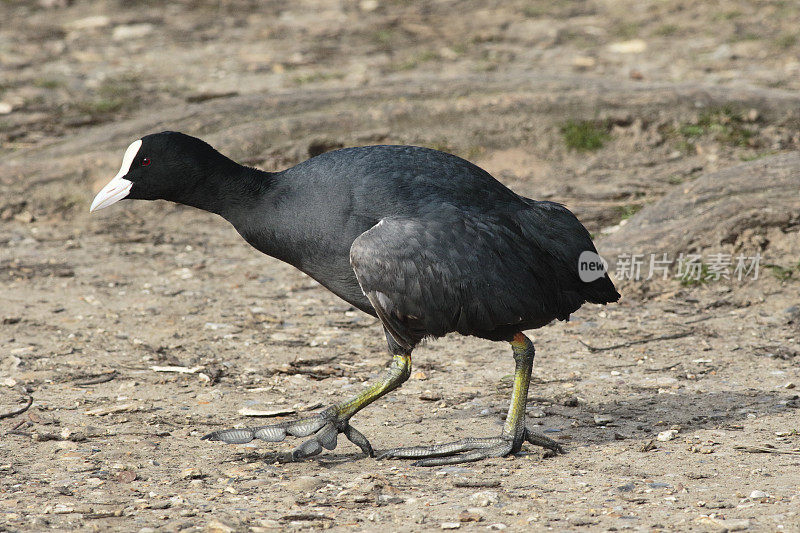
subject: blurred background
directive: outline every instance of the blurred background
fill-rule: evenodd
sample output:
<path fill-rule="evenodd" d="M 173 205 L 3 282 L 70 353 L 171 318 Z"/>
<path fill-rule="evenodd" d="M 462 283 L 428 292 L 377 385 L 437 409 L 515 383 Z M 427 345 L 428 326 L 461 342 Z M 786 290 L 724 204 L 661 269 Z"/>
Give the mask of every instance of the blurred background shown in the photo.
<path fill-rule="evenodd" d="M 179 1 L 169 3 L 55 0 L 17 2 L 9 0 L 2 3 L 3 25 L 0 40 L 0 149 L 6 154 L 88 134 L 99 126 L 139 118 L 137 134 L 186 123 L 189 115 L 199 118 L 190 134 L 239 135 L 225 146 L 233 157 L 272 169 L 284 167 L 321 151 L 351 144 L 410 143 L 448 150 L 478 162 L 513 185 L 537 181 L 532 197 L 557 197 L 582 207 L 598 227 L 630 214 L 675 183 L 733 164 L 798 147 L 796 102 L 784 100 L 800 86 L 800 7 L 794 1 L 721 1 L 698 4 L 677 1 L 483 2 L 314 1 L 310 2 Z M 241 106 L 235 117 L 224 111 L 232 106 Z M 776 89 L 777 98 L 758 89 Z"/>
<path fill-rule="evenodd" d="M 794 0 L 396 1 L 154 1 L 0 0 L 0 412 L 33 401 L 29 412 L 4 420 L 0 449 L 0 525 L 13 529 L 76 528 L 91 518 L 99 529 L 190 528 L 223 531 L 340 525 L 369 530 L 384 521 L 413 530 L 501 525 L 513 528 L 798 529 L 796 467 L 800 289 L 800 3 Z M 274 465 L 279 446 L 225 448 L 198 442 L 199 435 L 235 423 L 259 424 L 238 414 L 244 408 L 299 413 L 327 403 L 327 392 L 355 389 L 386 366 L 384 341 L 377 321 L 348 307 L 296 270 L 256 253 L 216 216 L 163 202 L 124 202 L 90 217 L 87 210 L 95 192 L 117 172 L 125 147 L 142 135 L 168 129 L 194 134 L 243 164 L 276 171 L 328 150 L 364 144 L 416 144 L 444 150 L 474 161 L 521 195 L 563 202 L 582 220 L 611 264 L 624 299 L 614 306 L 583 308 L 570 320 L 538 331 L 530 421 L 563 441 L 571 453 L 544 461 L 539 454 L 436 472 L 361 460 L 345 445 L 316 462 Z M 359 426 L 377 448 L 422 443 L 435 426 L 457 439 L 468 426 L 492 435 L 501 422 L 509 389 L 510 360 L 504 346 L 453 336 L 415 351 L 417 371 L 399 393 L 359 415 Z M 698 277 L 681 277 L 674 262 L 681 253 L 699 255 Z M 760 260 L 759 274 L 736 279 L 733 270 L 737 256 Z M 627 253 L 644 259 L 637 280 L 616 261 Z M 671 259 L 669 275 L 647 276 L 653 254 Z M 729 259 L 727 279 L 721 273 L 717 253 Z"/>

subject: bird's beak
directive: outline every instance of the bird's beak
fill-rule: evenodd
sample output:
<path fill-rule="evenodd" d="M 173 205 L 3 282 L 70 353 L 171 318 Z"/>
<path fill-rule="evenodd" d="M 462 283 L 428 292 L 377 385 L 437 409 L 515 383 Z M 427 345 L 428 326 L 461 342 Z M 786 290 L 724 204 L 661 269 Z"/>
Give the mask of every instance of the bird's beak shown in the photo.
<path fill-rule="evenodd" d="M 137 140 L 129 146 L 124 155 L 121 167 L 116 176 L 98 192 L 91 205 L 90 212 L 105 208 L 113 204 L 126 197 L 129 193 L 133 183 L 125 178 L 142 143 L 142 140 Z"/>
<path fill-rule="evenodd" d="M 105 208 L 113 204 L 127 196 L 132 186 L 132 182 L 123 178 L 121 175 L 117 175 L 97 194 L 90 207 L 90 212 Z"/>

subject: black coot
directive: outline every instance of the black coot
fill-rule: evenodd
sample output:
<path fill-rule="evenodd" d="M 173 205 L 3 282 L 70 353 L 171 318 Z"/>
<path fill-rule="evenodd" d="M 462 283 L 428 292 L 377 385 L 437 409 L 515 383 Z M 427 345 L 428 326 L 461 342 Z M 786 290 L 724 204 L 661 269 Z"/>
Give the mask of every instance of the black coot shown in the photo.
<path fill-rule="evenodd" d="M 374 451 L 365 437 L 348 423 L 351 417 L 364 406 L 401 385 L 410 375 L 412 350 L 424 337 L 437 337 L 453 332 L 511 343 L 516 366 L 514 389 L 506 423 L 500 437 L 466 439 L 454 443 L 388 450 L 382 456 L 419 459 L 416 464 L 427 466 L 462 462 L 516 453 L 525 441 L 561 452 L 559 444 L 525 427 L 525 406 L 535 348 L 522 331 L 540 327 L 556 319 L 565 320 L 585 302 L 605 304 L 620 298 L 606 272 L 582 279 L 578 261 L 582 254 L 596 254 L 590 235 L 571 212 L 559 204 L 522 198 L 469 161 L 440 151 L 412 146 L 372 146 L 343 149 L 323 154 L 281 172 L 266 172 L 236 164 L 201 140 L 175 131 L 144 136 L 127 147 L 119 173 L 98 193 L 90 210 L 102 209 L 122 199 L 164 199 L 217 213 L 229 221 L 254 248 L 299 268 L 348 303 L 382 320 L 393 361 L 385 375 L 356 397 L 342 401 L 309 418 L 262 427 L 216 431 L 203 438 L 239 444 L 258 438 L 269 441 L 313 435 L 292 452 L 295 459 L 318 454 L 322 448 L 333 449 L 341 432 L 370 456 Z"/>

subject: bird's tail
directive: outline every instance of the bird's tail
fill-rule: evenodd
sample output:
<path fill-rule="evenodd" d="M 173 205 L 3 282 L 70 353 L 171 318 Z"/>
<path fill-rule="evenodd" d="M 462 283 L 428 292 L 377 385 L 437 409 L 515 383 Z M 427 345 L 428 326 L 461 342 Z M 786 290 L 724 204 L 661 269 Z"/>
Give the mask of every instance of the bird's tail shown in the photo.
<path fill-rule="evenodd" d="M 589 233 L 572 212 L 562 205 L 554 202 L 524 199 L 532 209 L 526 213 L 533 217 L 532 224 L 538 231 L 534 238 L 541 241 L 541 247 L 549 251 L 556 257 L 562 279 L 562 287 L 573 294 L 578 308 L 582 301 L 601 304 L 615 302 L 621 298 L 607 272 L 607 263 L 597 252 Z"/>

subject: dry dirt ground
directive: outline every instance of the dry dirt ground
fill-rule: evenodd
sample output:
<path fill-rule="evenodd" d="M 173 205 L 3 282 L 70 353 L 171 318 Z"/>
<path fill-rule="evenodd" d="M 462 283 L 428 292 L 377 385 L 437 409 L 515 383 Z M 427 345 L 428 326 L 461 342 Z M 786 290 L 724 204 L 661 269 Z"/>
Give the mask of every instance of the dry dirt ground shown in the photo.
<path fill-rule="evenodd" d="M 402 2 L 383 0 L 297 2 L 179 1 L 160 4 L 127 1 L 3 0 L 0 11 L 0 414 L 30 408 L 0 421 L 0 526 L 3 530 L 260 531 L 279 529 L 391 530 L 800 531 L 800 420 L 798 416 L 800 309 L 800 222 L 797 215 L 800 133 L 800 7 L 795 1 L 622 1 Z M 567 453 L 554 458 L 528 447 L 516 457 L 430 470 L 361 457 L 350 443 L 300 464 L 280 460 L 297 442 L 227 446 L 198 439 L 209 431 L 232 425 L 269 423 L 240 414 L 241 409 L 304 414 L 357 391 L 389 362 L 377 320 L 353 310 L 304 275 L 249 248 L 225 222 L 212 215 L 165 203 L 125 203 L 89 217 L 92 194 L 116 172 L 124 147 L 144 133 L 175 128 L 202 137 L 240 161 L 273 171 L 340 145 L 413 143 L 448 150 L 477 162 L 523 195 L 565 202 L 595 235 L 601 252 L 649 254 L 646 221 L 669 220 L 676 230 L 658 238 L 670 253 L 761 255 L 759 279 L 635 281 L 618 272 L 623 300 L 605 308 L 587 305 L 570 320 L 534 332 L 537 354 L 528 413 L 533 424 L 565 445 Z M 510 394 L 512 363 L 508 346 L 452 335 L 416 349 L 414 374 L 404 387 L 355 416 L 354 423 L 378 449 L 499 432 Z M 692 214 L 693 194 L 714 197 L 713 183 L 731 176 L 750 178 L 752 195 L 742 194 L 712 232 Z M 784 172 L 789 187 L 764 206 L 757 203 L 771 168 Z M 744 225 L 730 222 L 740 209 L 757 212 Z"/>

